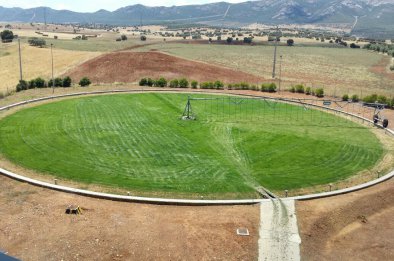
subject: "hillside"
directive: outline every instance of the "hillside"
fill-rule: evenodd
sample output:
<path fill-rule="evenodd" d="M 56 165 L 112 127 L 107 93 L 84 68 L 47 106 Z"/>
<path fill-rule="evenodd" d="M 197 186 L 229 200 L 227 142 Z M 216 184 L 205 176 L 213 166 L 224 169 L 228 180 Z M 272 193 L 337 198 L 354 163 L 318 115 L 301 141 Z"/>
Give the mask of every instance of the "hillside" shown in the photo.
<path fill-rule="evenodd" d="M 29 9 L 0 7 L 0 20 L 4 22 L 44 22 L 45 15 L 48 22 L 61 23 L 95 23 L 121 25 L 137 25 L 141 23 L 148 24 L 183 23 L 199 23 L 211 25 L 242 26 L 253 23 L 272 24 L 296 24 L 339 25 L 353 28 L 352 33 L 359 36 L 386 38 L 394 38 L 394 0 L 290 0 L 261 0 L 232 4 L 223 2 L 201 5 L 191 5 L 166 7 L 162 6 L 156 7 L 149 7 L 141 5 L 134 5 L 121 8 L 112 12 L 102 10 L 92 13 L 81 13 L 64 10 L 58 10 L 42 7 Z"/>

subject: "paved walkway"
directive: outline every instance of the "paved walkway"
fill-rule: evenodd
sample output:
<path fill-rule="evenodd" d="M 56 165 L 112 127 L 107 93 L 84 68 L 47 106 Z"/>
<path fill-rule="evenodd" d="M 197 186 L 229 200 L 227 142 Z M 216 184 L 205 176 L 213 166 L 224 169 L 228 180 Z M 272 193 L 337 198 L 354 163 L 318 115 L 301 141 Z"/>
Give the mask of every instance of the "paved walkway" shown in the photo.
<path fill-rule="evenodd" d="M 260 205 L 260 238 L 258 243 L 259 245 L 259 261 L 293 260 L 296 261 L 300 260 L 300 249 L 301 239 L 299 235 L 298 230 L 295 208 L 295 200 L 287 200 L 273 199 L 269 202 L 262 202 Z"/>

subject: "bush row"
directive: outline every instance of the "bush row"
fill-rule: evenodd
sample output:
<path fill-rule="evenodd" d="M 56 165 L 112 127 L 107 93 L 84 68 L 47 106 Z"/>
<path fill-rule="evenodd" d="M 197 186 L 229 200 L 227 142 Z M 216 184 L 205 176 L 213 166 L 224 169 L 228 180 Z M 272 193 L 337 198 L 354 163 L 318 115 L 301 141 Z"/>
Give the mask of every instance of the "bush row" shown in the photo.
<path fill-rule="evenodd" d="M 185 78 L 179 79 L 175 79 L 168 81 L 162 77 L 155 80 L 151 78 L 142 78 L 139 82 L 139 86 L 146 86 L 153 87 L 151 86 L 159 87 L 182 88 L 188 88 L 189 86 L 194 89 L 200 88 L 201 89 L 214 89 L 221 90 L 225 89 L 225 84 L 220 81 L 210 81 L 198 83 L 198 82 L 193 80 L 190 84 Z M 265 83 L 260 86 L 255 85 L 250 85 L 249 83 L 241 82 L 242 83 L 228 84 L 227 87 L 228 90 L 250 90 L 266 92 L 276 92 L 277 87 L 275 83 Z"/>
<path fill-rule="evenodd" d="M 389 98 L 383 95 L 372 94 L 363 98 L 362 101 L 366 103 L 375 103 L 386 104 L 388 108 L 394 108 L 394 98 Z M 359 96 L 355 94 L 355 95 L 350 96 L 346 94 L 342 97 L 343 102 L 344 101 L 359 102 L 360 100 Z"/>
<path fill-rule="evenodd" d="M 291 86 L 289 90 L 289 91 L 293 93 L 299 93 L 308 95 L 312 95 L 320 98 L 323 97 L 324 97 L 324 89 L 322 88 L 312 89 L 311 87 L 307 87 L 301 84 L 297 84 L 299 85 Z"/>
<path fill-rule="evenodd" d="M 29 81 L 22 80 L 18 83 L 16 87 L 16 91 L 19 92 L 25 90 L 37 88 L 45 88 L 60 87 L 64 87 L 66 88 L 71 87 L 72 83 L 72 79 L 71 78 L 67 76 L 68 77 L 62 78 L 58 77 L 52 80 L 46 81 L 42 78 L 40 77 L 33 79 Z M 85 86 L 89 86 L 92 82 L 86 77 L 85 77 L 80 80 L 79 85 L 83 87 Z"/>

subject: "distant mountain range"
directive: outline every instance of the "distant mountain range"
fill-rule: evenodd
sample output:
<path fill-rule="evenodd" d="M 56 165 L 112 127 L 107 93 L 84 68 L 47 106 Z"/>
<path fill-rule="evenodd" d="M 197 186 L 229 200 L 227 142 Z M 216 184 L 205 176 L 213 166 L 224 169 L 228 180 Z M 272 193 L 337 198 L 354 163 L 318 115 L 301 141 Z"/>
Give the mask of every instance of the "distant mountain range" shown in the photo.
<path fill-rule="evenodd" d="M 157 24 L 174 23 L 198 23 L 223 26 L 243 26 L 254 23 L 269 24 L 297 24 L 342 25 L 352 29 L 352 34 L 369 37 L 386 38 L 394 38 L 394 0 L 260 0 L 233 4 L 221 2 L 211 4 L 164 7 L 149 7 L 141 5 L 134 5 L 121 8 L 112 12 L 102 10 L 92 13 L 82 13 L 65 10 L 56 10 L 44 7 L 40 7 L 28 9 L 0 7 L 0 21 L 7 22 L 44 22 L 46 17 L 47 22 L 60 23 L 94 23 L 120 25 Z"/>

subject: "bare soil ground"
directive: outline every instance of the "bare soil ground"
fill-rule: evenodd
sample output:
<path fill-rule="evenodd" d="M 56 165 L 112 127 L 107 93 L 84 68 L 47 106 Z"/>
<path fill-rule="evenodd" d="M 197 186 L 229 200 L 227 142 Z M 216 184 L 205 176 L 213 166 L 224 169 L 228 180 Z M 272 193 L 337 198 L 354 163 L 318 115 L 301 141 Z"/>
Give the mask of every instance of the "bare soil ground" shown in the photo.
<path fill-rule="evenodd" d="M 168 206 L 149 205 L 108 201 L 51 191 L 15 181 L 4 177 L 0 177 L 0 249 L 7 251 L 9 255 L 15 256 L 23 260 L 215 260 L 257 260 L 257 250 L 259 215 L 259 206 L 229 206 L 207 207 Z M 70 204 L 75 204 L 85 209 L 82 215 L 65 215 L 65 209 Z M 236 228 L 245 227 L 249 229 L 251 236 L 243 237 L 236 235 Z"/>
<path fill-rule="evenodd" d="M 376 74 L 382 76 L 380 77 L 385 77 L 389 79 L 394 80 L 394 73 L 390 71 L 389 72 L 388 66 L 390 63 L 391 58 L 387 56 L 384 56 L 379 63 L 375 64 L 374 66 L 370 68 L 370 71 Z"/>
<path fill-rule="evenodd" d="M 215 81 L 219 79 L 224 82 L 260 82 L 264 79 L 247 73 L 199 62 L 192 61 L 157 52 L 116 52 L 106 54 L 86 62 L 66 73 L 73 79 L 76 80 L 86 76 L 90 78 L 95 83 L 105 83 L 122 82 L 129 83 L 138 81 L 144 77 L 148 77 L 155 78 L 164 77 L 168 79 L 180 78 L 184 77 L 191 80 L 204 81 Z"/>
<path fill-rule="evenodd" d="M 361 191 L 340 196 L 310 201 L 305 201 L 297 202 L 297 210 L 299 229 L 302 240 L 301 253 L 304 260 L 394 260 L 393 236 L 394 232 L 394 178 L 384 183 Z"/>

